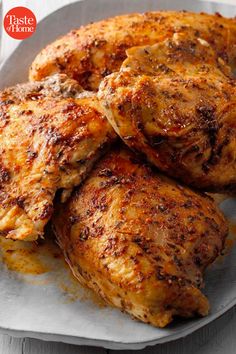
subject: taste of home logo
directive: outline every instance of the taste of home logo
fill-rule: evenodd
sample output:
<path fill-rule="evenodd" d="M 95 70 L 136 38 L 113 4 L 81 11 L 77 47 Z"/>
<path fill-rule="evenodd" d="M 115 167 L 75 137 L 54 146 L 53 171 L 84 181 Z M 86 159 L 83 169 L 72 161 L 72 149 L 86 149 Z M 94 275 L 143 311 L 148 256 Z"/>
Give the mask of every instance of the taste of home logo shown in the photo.
<path fill-rule="evenodd" d="M 36 18 L 34 14 L 30 9 L 23 7 L 17 7 L 13 8 L 5 15 L 4 20 L 4 28 L 8 35 L 15 39 L 21 40 L 29 37 L 35 32 L 37 24 L 37 22 Z"/>

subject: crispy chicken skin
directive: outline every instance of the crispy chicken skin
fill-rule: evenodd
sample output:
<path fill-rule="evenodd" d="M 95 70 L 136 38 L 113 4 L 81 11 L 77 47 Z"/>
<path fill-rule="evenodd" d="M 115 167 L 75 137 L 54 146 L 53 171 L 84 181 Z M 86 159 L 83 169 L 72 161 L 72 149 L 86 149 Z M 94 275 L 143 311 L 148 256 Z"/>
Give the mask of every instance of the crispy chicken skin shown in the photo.
<path fill-rule="evenodd" d="M 96 97 L 91 93 L 87 94 L 81 92 L 81 88 L 76 81 L 69 79 L 64 75 L 56 75 L 41 82 L 21 84 L 6 90 L 0 93 L 0 132 L 1 136 L 0 147 L 0 234 L 9 238 L 21 240 L 34 240 L 43 235 L 43 228 L 52 215 L 54 195 L 58 189 L 63 189 L 62 198 L 66 196 L 74 186 L 78 185 L 100 155 L 105 146 L 114 139 L 114 133 L 102 112 Z"/>
<path fill-rule="evenodd" d="M 132 152 L 123 148 L 111 151 L 98 163 L 90 175 L 65 204 L 58 204 L 53 219 L 53 224 L 58 242 L 72 271 L 81 283 L 86 285 L 102 296 L 107 302 L 125 311 L 141 321 L 160 327 L 167 326 L 175 315 L 190 317 L 196 314 L 206 316 L 209 309 L 208 299 L 199 291 L 203 284 L 202 273 L 207 266 L 212 263 L 222 250 L 227 232 L 227 223 L 211 198 L 182 186 L 158 173 L 153 171 L 146 165 L 138 161 Z"/>
<path fill-rule="evenodd" d="M 107 76 L 101 84 L 98 96 L 102 103 L 111 124 L 127 145 L 145 156 L 160 169 L 169 175 L 178 178 L 187 184 L 204 190 L 235 193 L 236 189 L 236 86 L 230 69 L 205 40 L 196 36 L 191 37 L 178 33 L 169 39 L 152 46 L 136 47 L 127 50 L 128 57 L 124 62 L 119 72 Z"/>
<path fill-rule="evenodd" d="M 224 18 L 218 14 L 212 15 L 203 13 L 177 12 L 170 11 L 166 12 L 150 12 L 142 14 L 137 13 L 118 16 L 88 25 L 72 31 L 49 45 L 38 54 L 31 66 L 29 76 L 31 80 L 39 80 L 56 72 L 64 73 L 77 80 L 85 89 L 96 90 L 103 78 L 110 73 L 117 71 L 126 57 L 126 49 L 134 46 L 147 45 L 151 45 L 170 37 L 177 32 L 193 33 L 208 41 L 223 59 L 230 62 L 235 60 L 236 38 L 236 20 Z"/>

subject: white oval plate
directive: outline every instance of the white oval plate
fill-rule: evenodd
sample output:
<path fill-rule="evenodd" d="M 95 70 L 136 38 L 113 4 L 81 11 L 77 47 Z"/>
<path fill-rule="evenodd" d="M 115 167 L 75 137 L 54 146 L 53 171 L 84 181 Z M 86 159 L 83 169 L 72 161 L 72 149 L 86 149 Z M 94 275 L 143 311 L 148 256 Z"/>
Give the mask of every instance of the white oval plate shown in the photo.
<path fill-rule="evenodd" d="M 31 337 L 45 340 L 65 342 L 75 344 L 100 346 L 112 349 L 141 349 L 149 345 L 171 341 L 189 334 L 214 320 L 236 304 L 236 248 L 225 258 L 224 262 L 218 262 L 210 268 L 206 276 L 206 285 L 205 292 L 211 303 L 211 314 L 204 318 L 185 321 L 176 321 L 166 329 L 158 329 L 133 320 L 129 316 L 111 308 L 101 308 L 88 301 L 78 301 L 66 303 L 62 293 L 55 284 L 43 285 L 35 285 L 12 272 L 7 271 L 3 265 L 0 266 L 0 331 L 19 337 Z M 175 0 L 117 0 L 85 0 L 62 8 L 46 18 L 38 24 L 37 31 L 32 37 L 22 42 L 8 60 L 2 65 L 0 75 L 0 87 L 3 88 L 27 80 L 28 67 L 39 50 L 59 36 L 83 24 L 117 14 L 131 12 L 141 12 L 160 9 L 170 9 L 214 12 L 218 11 L 227 16 L 236 16 L 236 6 L 222 5 L 193 0 Z M 223 210 L 231 221 L 236 214 L 236 199 L 227 199 L 221 205 Z M 39 276 L 42 281 L 44 276 Z"/>

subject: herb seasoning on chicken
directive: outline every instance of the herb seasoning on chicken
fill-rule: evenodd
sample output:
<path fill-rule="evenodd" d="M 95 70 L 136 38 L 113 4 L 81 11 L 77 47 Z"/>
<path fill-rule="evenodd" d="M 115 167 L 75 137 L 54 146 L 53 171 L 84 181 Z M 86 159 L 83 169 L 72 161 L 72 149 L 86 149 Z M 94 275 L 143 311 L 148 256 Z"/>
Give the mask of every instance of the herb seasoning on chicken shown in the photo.
<path fill-rule="evenodd" d="M 126 56 L 126 50 L 134 46 L 151 45 L 159 42 L 167 38 L 171 38 L 174 33 L 185 32 L 188 36 L 192 33 L 197 35 L 210 43 L 217 52 L 221 58 L 230 63 L 235 61 L 236 45 L 236 20 L 222 17 L 218 14 L 213 15 L 202 13 L 198 14 L 184 11 L 180 12 L 172 11 L 163 11 L 159 12 L 149 12 L 141 14 L 138 13 L 121 15 L 87 25 L 72 31 L 49 45 L 39 53 L 32 64 L 30 71 L 30 80 L 40 80 L 45 77 L 53 74 L 57 72 L 64 73 L 77 80 L 86 89 L 93 90 L 97 90 L 101 81 L 106 75 L 119 70 L 122 63 Z"/>
<path fill-rule="evenodd" d="M 111 151 L 99 161 L 90 175 L 65 204 L 57 205 L 53 222 L 57 239 L 74 274 L 80 282 L 86 285 L 102 296 L 106 301 L 123 310 L 142 321 L 162 328 L 172 321 L 173 316 L 178 315 L 188 317 L 198 314 L 203 316 L 207 315 L 209 308 L 208 300 L 200 290 L 203 284 L 203 271 L 221 253 L 228 230 L 224 217 L 210 197 L 193 191 L 152 170 L 137 159 L 133 153 L 122 148 Z"/>
<path fill-rule="evenodd" d="M 64 75 L 55 75 L 41 82 L 21 84 L 7 89 L 0 93 L 0 133 L 1 137 L 0 144 L 0 234 L 9 238 L 23 240 L 34 240 L 43 235 L 44 227 L 53 214 L 53 200 L 57 189 L 63 189 L 62 199 L 66 197 L 74 186 L 78 185 L 92 167 L 95 160 L 99 157 L 106 146 L 114 140 L 114 133 L 106 119 L 95 96 L 91 93 L 87 94 L 82 92 L 81 88 L 76 81 L 69 79 Z"/>
<path fill-rule="evenodd" d="M 151 162 L 168 175 L 179 179 L 189 185 L 205 190 L 217 192 L 236 192 L 236 84 L 230 69 L 206 41 L 198 37 L 179 33 L 175 34 L 172 38 L 151 46 L 130 48 L 127 52 L 128 57 L 124 62 L 119 72 L 107 76 L 100 86 L 99 97 L 109 120 L 115 130 L 129 147 L 146 157 Z"/>

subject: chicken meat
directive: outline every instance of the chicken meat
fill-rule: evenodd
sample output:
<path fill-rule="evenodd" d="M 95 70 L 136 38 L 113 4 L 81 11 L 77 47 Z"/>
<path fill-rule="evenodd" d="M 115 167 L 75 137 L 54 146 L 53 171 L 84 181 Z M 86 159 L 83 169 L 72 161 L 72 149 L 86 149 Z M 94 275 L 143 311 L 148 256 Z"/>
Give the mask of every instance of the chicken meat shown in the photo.
<path fill-rule="evenodd" d="M 150 45 L 171 37 L 174 33 L 183 32 L 189 34 L 193 33 L 209 42 L 221 58 L 233 65 L 236 57 L 236 20 L 222 17 L 218 14 L 212 15 L 201 13 L 165 11 L 161 12 L 150 12 L 142 14 L 137 13 L 118 16 L 88 25 L 72 31 L 49 45 L 38 54 L 31 66 L 29 76 L 31 80 L 39 80 L 56 72 L 65 73 L 72 78 L 76 79 L 85 89 L 93 90 L 97 89 L 103 77 L 119 69 L 123 61 L 126 57 L 126 49 L 136 46 L 145 45 Z"/>
<path fill-rule="evenodd" d="M 98 162 L 90 175 L 64 204 L 57 204 L 53 218 L 53 225 L 58 242 L 75 277 L 83 284 L 91 288 L 108 302 L 142 321 L 162 328 L 172 321 L 173 316 L 190 317 L 196 315 L 206 316 L 210 307 L 208 301 L 200 290 L 203 284 L 203 271 L 221 253 L 228 230 L 224 217 L 212 199 L 206 195 L 191 190 L 160 174 L 138 160 L 132 152 L 123 147 L 114 149 Z"/>
<path fill-rule="evenodd" d="M 218 55 L 208 42 L 196 35 L 192 37 L 186 34 L 178 33 L 171 38 L 152 46 L 134 47 L 127 51 L 128 58 L 124 62 L 119 72 L 107 76 L 100 85 L 99 97 L 109 120 L 115 130 L 129 147 L 143 155 L 161 170 L 170 176 L 177 178 L 187 184 L 207 191 L 232 193 L 236 193 L 236 86 L 232 71 Z"/>
<path fill-rule="evenodd" d="M 9 238 L 23 240 L 34 240 L 43 235 L 43 230 L 45 225 L 51 217 L 53 210 L 53 200 L 57 189 L 62 189 L 62 199 L 69 195 L 72 188 L 80 183 L 102 152 L 115 138 L 115 134 L 104 115 L 97 99 L 93 93 L 84 93 L 76 81 L 69 79 L 64 75 L 56 75 L 40 82 L 21 84 L 5 90 L 0 93 L 0 138 L 0 235 Z"/>

